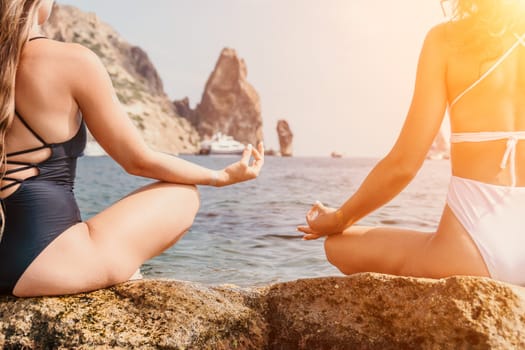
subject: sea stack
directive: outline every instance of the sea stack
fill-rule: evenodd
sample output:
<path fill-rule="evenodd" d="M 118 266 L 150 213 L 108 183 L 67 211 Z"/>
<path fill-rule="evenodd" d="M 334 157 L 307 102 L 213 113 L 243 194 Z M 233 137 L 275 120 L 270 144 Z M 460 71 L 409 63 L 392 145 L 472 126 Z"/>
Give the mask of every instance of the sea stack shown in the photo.
<path fill-rule="evenodd" d="M 221 53 L 215 67 L 208 80 L 200 102 L 197 107 L 194 114 L 188 119 L 197 129 L 201 138 L 210 138 L 218 132 L 231 136 L 236 140 L 246 144 L 250 143 L 254 145 L 263 140 L 262 120 L 259 94 L 247 80 L 247 67 L 243 59 L 239 58 L 235 50 L 230 48 L 224 48 Z"/>
<path fill-rule="evenodd" d="M 292 145 L 293 139 L 293 134 L 287 121 L 282 119 L 277 122 L 277 131 L 279 140 L 281 156 L 287 157 L 291 157 L 293 154 L 293 149 Z"/>

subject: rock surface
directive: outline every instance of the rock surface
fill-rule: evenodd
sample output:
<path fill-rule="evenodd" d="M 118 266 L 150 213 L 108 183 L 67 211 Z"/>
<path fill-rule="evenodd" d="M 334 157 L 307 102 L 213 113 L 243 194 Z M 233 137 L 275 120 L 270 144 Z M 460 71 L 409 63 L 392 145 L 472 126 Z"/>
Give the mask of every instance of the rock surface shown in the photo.
<path fill-rule="evenodd" d="M 126 111 L 143 136 L 147 144 L 157 150 L 172 153 L 194 153 L 198 151 L 199 145 L 199 137 L 197 132 L 188 121 L 177 114 L 174 106 L 164 91 L 162 81 L 147 55 L 141 48 L 129 44 L 114 30 L 108 25 L 100 21 L 95 14 L 83 12 L 75 7 L 64 5 L 55 5 L 51 17 L 43 28 L 47 36 L 56 40 L 78 43 L 91 49 L 100 57 L 110 75 L 118 96 Z"/>
<path fill-rule="evenodd" d="M 254 145 L 263 140 L 262 121 L 259 95 L 254 88 L 247 82 L 247 68 L 244 60 L 240 59 L 234 49 L 226 48 L 222 51 L 214 69 L 208 80 L 200 102 L 193 113 L 189 113 L 187 117 L 197 129 L 202 139 L 209 138 L 218 132 L 228 135 L 243 143 L 250 143 Z M 179 101 L 174 104 L 180 103 L 178 108 L 183 108 Z"/>
<path fill-rule="evenodd" d="M 280 150 L 281 156 L 288 157 L 293 155 L 293 136 L 294 136 L 288 123 L 286 120 L 279 120 L 277 124 L 277 132 L 280 146 Z"/>
<path fill-rule="evenodd" d="M 209 287 L 187 282 L 146 280 L 130 282 L 109 289 L 81 295 L 53 298 L 18 299 L 7 297 L 0 297 L 0 345 L 4 348 L 82 348 L 187 349 L 516 349 L 525 347 L 525 292 L 521 288 L 486 279 L 469 277 L 456 277 L 440 280 L 408 278 L 366 273 L 347 277 L 332 277 L 294 281 L 257 288 L 242 289 L 234 286 Z"/>
<path fill-rule="evenodd" d="M 190 98 L 186 97 L 181 100 L 177 100 L 172 103 L 174 104 L 177 114 L 186 119 L 192 124 L 196 123 L 196 112 L 195 110 L 191 108 L 189 99 Z"/>

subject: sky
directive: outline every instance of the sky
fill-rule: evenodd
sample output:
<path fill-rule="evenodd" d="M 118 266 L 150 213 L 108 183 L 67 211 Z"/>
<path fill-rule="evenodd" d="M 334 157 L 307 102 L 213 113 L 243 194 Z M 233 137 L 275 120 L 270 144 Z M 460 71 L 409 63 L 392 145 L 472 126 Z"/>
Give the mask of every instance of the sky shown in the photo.
<path fill-rule="evenodd" d="M 326 156 L 335 151 L 354 157 L 379 157 L 387 153 L 395 140 L 408 110 L 413 90 L 418 55 L 425 35 L 432 26 L 444 20 L 438 0 L 148 0 L 57 0 L 62 4 L 70 4 L 88 12 L 95 12 L 101 20 L 109 24 L 129 42 L 144 49 L 158 70 L 167 93 L 173 100 L 189 97 L 192 107 L 199 102 L 206 82 L 213 69 L 223 47 L 233 48 L 246 61 L 249 81 L 260 94 L 266 148 L 278 148 L 276 126 L 278 119 L 287 119 L 294 134 L 294 154 L 304 156 Z"/>

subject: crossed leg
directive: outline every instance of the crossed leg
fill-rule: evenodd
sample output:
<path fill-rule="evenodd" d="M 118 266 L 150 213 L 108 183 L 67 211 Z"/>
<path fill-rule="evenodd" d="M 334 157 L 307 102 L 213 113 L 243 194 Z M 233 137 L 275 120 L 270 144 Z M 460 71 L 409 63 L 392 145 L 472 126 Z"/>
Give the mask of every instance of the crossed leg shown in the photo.
<path fill-rule="evenodd" d="M 489 273 L 479 251 L 471 238 L 454 216 L 450 209 L 446 206 L 437 233 L 428 233 L 397 228 L 356 226 L 350 228 L 341 234 L 328 236 L 325 241 L 325 250 L 328 261 L 345 274 L 351 274 L 361 272 L 374 272 L 398 275 L 420 277 L 438 278 L 456 275 L 489 276 Z"/>
<path fill-rule="evenodd" d="M 57 237 L 31 264 L 19 279 L 12 293 L 18 296 L 32 296 L 72 294 L 107 287 L 128 280 L 143 262 L 159 254 L 178 241 L 191 226 L 199 207 L 199 197 L 196 187 L 158 182 L 144 187 L 134 192 L 85 222 L 74 225 Z"/>

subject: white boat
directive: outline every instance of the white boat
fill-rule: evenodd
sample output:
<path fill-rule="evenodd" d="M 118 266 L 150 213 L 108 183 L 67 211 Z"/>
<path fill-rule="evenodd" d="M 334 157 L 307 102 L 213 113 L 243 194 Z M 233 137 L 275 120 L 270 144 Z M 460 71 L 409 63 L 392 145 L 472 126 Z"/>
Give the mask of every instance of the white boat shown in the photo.
<path fill-rule="evenodd" d="M 241 154 L 245 148 L 245 145 L 236 140 L 231 136 L 225 135 L 219 132 L 218 132 L 209 140 L 201 141 L 201 154 L 216 154 L 214 155 L 223 154 L 225 155 L 230 154 Z"/>

